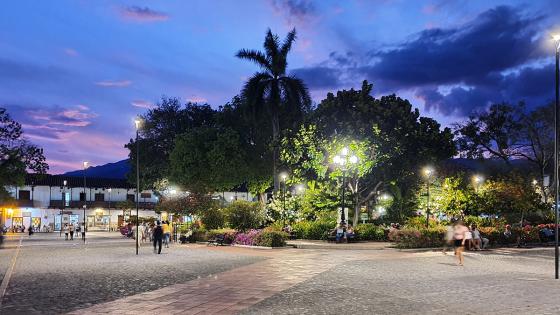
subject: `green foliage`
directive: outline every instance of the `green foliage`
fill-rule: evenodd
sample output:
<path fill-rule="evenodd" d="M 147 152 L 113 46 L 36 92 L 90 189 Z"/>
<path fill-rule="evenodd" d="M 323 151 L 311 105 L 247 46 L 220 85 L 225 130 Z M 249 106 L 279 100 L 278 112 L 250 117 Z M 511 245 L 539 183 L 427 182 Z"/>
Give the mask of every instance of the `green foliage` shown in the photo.
<path fill-rule="evenodd" d="M 225 218 L 224 211 L 218 207 L 214 206 L 215 207 L 210 207 L 200 212 L 200 217 L 203 224 L 205 228 L 209 230 L 213 230 L 218 229 L 224 227 L 225 223 Z"/>
<path fill-rule="evenodd" d="M 443 246 L 444 242 L 444 238 L 446 231 L 445 227 L 438 226 L 440 227 L 420 228 L 407 228 L 399 230 L 394 230 L 389 233 L 389 239 L 394 242 L 398 248 L 430 248 Z"/>
<path fill-rule="evenodd" d="M 42 149 L 30 143 L 24 138 L 21 124 L 12 119 L 5 108 L 0 108 L 0 203 L 11 199 L 6 187 L 9 186 L 22 186 L 25 181 L 26 170 L 38 174 L 44 174 L 49 168 L 43 153 Z"/>
<path fill-rule="evenodd" d="M 273 199 L 267 204 L 265 208 L 266 212 L 266 218 L 268 222 L 273 222 L 278 221 L 285 222 L 289 223 L 294 221 L 300 217 L 300 212 L 302 208 L 302 203 L 303 199 L 302 195 L 288 191 L 286 192 L 285 197 L 283 191 L 279 191 L 273 194 Z"/>
<path fill-rule="evenodd" d="M 357 235 L 358 239 L 366 241 L 387 241 L 387 235 L 385 230 L 383 227 L 372 224 L 359 224 L 355 227 L 354 231 Z"/>
<path fill-rule="evenodd" d="M 204 127 L 193 129 L 177 137 L 174 148 L 170 156 L 170 179 L 189 191 L 205 193 L 219 191 L 226 191 L 243 182 L 245 174 L 246 163 L 245 152 L 241 146 L 240 138 L 236 131 L 229 128 L 213 128 Z"/>
<path fill-rule="evenodd" d="M 226 207 L 225 212 L 226 216 L 226 220 L 230 227 L 240 231 L 244 231 L 257 228 L 263 223 L 264 217 L 262 208 L 260 204 L 256 202 L 251 202 L 240 200 L 233 202 Z"/>
<path fill-rule="evenodd" d="M 279 231 L 263 230 L 256 238 L 256 246 L 273 247 L 282 247 L 286 246 L 286 241 L 289 236 L 287 233 Z"/>
<path fill-rule="evenodd" d="M 297 238 L 304 239 L 323 240 L 327 240 L 328 232 L 335 227 L 335 223 L 330 221 L 322 220 L 317 221 L 303 221 L 297 222 L 292 225 L 292 229 L 295 234 Z"/>

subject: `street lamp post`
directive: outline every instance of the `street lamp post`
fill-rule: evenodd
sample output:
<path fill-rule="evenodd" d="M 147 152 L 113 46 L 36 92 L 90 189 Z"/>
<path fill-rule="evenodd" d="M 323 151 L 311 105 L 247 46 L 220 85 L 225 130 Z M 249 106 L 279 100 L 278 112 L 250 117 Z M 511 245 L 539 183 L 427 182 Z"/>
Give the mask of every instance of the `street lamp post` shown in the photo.
<path fill-rule="evenodd" d="M 112 188 L 108 188 L 109 196 L 109 204 L 108 209 L 109 215 L 108 226 L 108 230 L 110 233 L 111 225 L 111 198 Z"/>
<path fill-rule="evenodd" d="M 341 217 L 340 215 L 341 220 L 340 224 L 344 225 L 346 223 L 345 208 L 345 195 L 346 177 L 346 173 L 348 169 L 348 165 L 353 164 L 357 164 L 358 160 L 357 156 L 353 155 L 349 155 L 349 149 L 345 146 L 341 151 L 340 155 L 336 155 L 333 160 L 341 168 L 343 173 L 342 176 L 341 202 Z"/>
<path fill-rule="evenodd" d="M 560 141 L 560 129 L 558 125 L 560 123 L 559 84 L 559 74 L 560 70 L 559 66 L 560 52 L 560 34 L 552 36 L 556 46 L 555 57 L 555 130 L 554 153 L 554 167 L 555 181 L 554 185 L 555 189 L 555 256 L 555 279 L 559 279 L 559 212 L 559 187 L 560 189 L 559 180 L 559 152 L 558 141 Z"/>
<path fill-rule="evenodd" d="M 61 238 L 62 232 L 62 224 L 63 220 L 62 219 L 64 214 L 64 210 L 66 198 L 66 192 L 67 180 L 64 180 L 63 183 L 63 188 L 62 197 L 63 195 L 61 208 L 60 223 L 59 235 Z"/>
<path fill-rule="evenodd" d="M 139 131 L 141 123 L 141 121 L 139 118 L 135 119 L 136 135 L 136 191 L 136 255 L 138 255 L 139 249 L 139 191 L 140 187 L 139 182 L 139 161 L 140 163 L 139 156 Z"/>
<path fill-rule="evenodd" d="M 86 216 L 87 202 L 86 183 L 86 172 L 89 163 L 86 161 L 84 161 L 83 164 L 83 168 L 84 168 L 83 172 L 84 194 L 83 216 L 83 228 L 84 230 L 82 232 L 84 236 L 83 239 L 84 244 L 86 241 L 85 234 L 87 225 L 86 224 Z"/>
<path fill-rule="evenodd" d="M 282 181 L 282 186 L 283 184 L 282 190 L 283 194 L 282 201 L 282 207 L 283 213 L 282 211 L 283 223 L 284 227 L 286 224 L 286 207 L 285 202 L 286 204 L 286 183 L 287 175 L 286 173 L 282 173 L 280 174 Z"/>
<path fill-rule="evenodd" d="M 427 196 L 426 215 L 426 228 L 429 228 L 430 205 L 430 180 L 433 173 L 433 169 L 430 167 L 425 167 L 423 171 L 425 176 L 426 176 Z"/>

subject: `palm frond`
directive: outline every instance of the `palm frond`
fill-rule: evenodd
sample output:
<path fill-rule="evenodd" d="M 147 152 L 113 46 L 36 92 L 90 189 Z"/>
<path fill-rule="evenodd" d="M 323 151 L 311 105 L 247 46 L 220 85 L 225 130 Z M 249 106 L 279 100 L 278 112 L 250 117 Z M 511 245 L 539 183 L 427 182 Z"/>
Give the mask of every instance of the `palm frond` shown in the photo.
<path fill-rule="evenodd" d="M 293 43 L 297 37 L 295 28 L 293 28 L 287 35 L 284 41 L 280 50 L 280 54 L 283 55 L 287 60 L 287 55 L 291 49 Z"/>
<path fill-rule="evenodd" d="M 261 52 L 257 50 L 240 49 L 236 55 L 238 58 L 254 62 L 255 63 L 260 67 L 269 71 L 270 71 L 272 67 L 271 65 L 271 61 L 266 55 Z"/>
<path fill-rule="evenodd" d="M 246 82 L 241 92 L 242 98 L 247 102 L 248 108 L 253 114 L 256 117 L 258 113 L 265 105 L 265 100 L 268 96 L 270 87 L 270 83 L 272 79 L 271 75 L 265 72 L 257 72 Z"/>
<path fill-rule="evenodd" d="M 282 77 L 280 80 L 281 86 L 285 97 L 286 105 L 290 107 L 290 110 L 304 111 L 305 112 L 309 111 L 311 107 L 311 99 L 307 88 L 304 82 L 300 79 L 296 77 L 292 76 Z"/>

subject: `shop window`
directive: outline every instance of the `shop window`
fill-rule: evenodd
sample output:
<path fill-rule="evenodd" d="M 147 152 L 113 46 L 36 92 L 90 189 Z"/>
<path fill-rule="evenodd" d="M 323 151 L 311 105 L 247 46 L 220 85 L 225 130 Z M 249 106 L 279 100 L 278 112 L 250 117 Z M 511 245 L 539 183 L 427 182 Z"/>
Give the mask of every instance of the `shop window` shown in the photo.
<path fill-rule="evenodd" d="M 142 199 L 150 199 L 151 197 L 151 193 L 141 193 L 140 196 Z"/>
<path fill-rule="evenodd" d="M 95 201 L 105 201 L 105 197 L 104 199 L 105 195 L 102 193 L 96 193 L 95 196 Z"/>
<path fill-rule="evenodd" d="M 19 200 L 31 200 L 30 193 L 30 191 L 28 190 L 20 190 L 19 193 Z"/>

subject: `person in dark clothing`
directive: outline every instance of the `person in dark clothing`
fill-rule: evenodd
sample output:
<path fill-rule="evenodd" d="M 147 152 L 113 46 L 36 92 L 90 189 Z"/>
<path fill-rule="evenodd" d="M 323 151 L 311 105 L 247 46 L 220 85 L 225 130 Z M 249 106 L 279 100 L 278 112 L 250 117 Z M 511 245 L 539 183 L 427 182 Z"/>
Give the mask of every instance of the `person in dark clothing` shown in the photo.
<path fill-rule="evenodd" d="M 158 246 L 158 254 L 161 254 L 162 245 L 163 235 L 163 230 L 160 222 L 158 221 L 156 226 L 153 231 L 153 238 L 154 254 L 156 251 L 156 243 Z"/>

